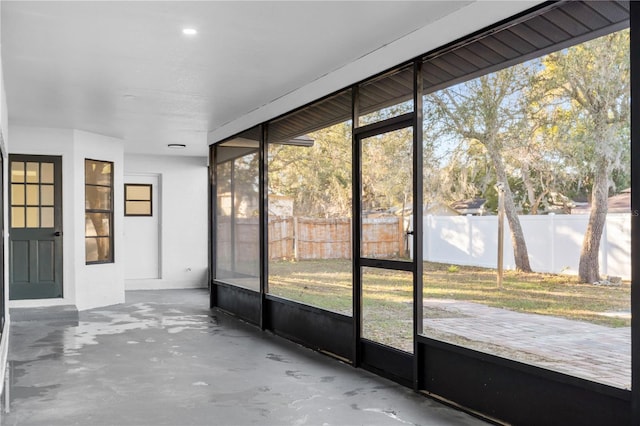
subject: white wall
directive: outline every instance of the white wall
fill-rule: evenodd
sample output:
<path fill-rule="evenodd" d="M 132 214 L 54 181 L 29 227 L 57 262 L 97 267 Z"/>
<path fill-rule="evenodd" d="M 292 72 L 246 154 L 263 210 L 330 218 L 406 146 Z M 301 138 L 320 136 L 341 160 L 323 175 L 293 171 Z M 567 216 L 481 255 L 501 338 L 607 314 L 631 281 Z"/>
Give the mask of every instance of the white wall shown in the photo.
<path fill-rule="evenodd" d="M 124 234 L 125 250 L 126 254 L 124 263 L 125 273 L 125 283 L 129 280 L 157 280 L 161 278 L 160 266 L 161 262 L 160 256 L 161 252 L 160 227 L 160 205 L 159 200 L 161 177 L 157 174 L 148 174 L 139 173 L 135 174 L 125 174 L 124 178 L 125 184 L 144 184 L 151 185 L 151 216 L 126 216 L 126 201 L 125 203 Z"/>
<path fill-rule="evenodd" d="M 4 392 L 5 376 L 7 362 L 11 321 L 8 306 L 8 247 L 8 233 L 4 231 L 0 243 L 4 248 L 4 258 L 0 259 L 3 263 L 4 267 L 4 282 L 0 283 L 4 289 L 4 311 L 5 323 L 0 342 L 0 394 Z M 2 59 L 0 55 L 0 153 L 5 166 L 3 170 L 3 183 L 2 192 L 4 196 L 3 204 L 4 208 L 3 215 L 5 219 L 5 224 L 8 217 L 8 185 L 7 174 L 8 132 L 8 114 L 3 74 Z M 2 6 L 0 1 L 0 23 Z M 0 39 L 0 53 L 2 50 L 1 37 Z"/>
<path fill-rule="evenodd" d="M 207 157 L 160 156 L 125 154 L 125 175 L 153 175 L 159 177 L 159 195 L 157 201 L 160 218 L 160 279 L 137 279 L 125 280 L 126 289 L 150 289 L 206 287 L 208 263 L 207 258 L 208 243 L 207 178 Z M 125 235 L 125 255 L 129 246 Z M 124 218 L 133 220 L 136 218 Z"/>
<path fill-rule="evenodd" d="M 74 162 L 76 181 L 73 189 L 76 202 L 73 205 L 76 219 L 74 223 L 74 262 L 76 269 L 76 305 L 79 310 L 89 309 L 95 307 L 121 303 L 125 301 L 124 275 L 123 202 L 124 169 L 123 144 L 122 140 L 81 131 L 74 130 L 75 158 Z M 114 205 L 114 233 L 113 237 L 114 245 L 114 263 L 94 264 L 87 265 L 85 261 L 85 196 L 84 181 L 85 159 L 90 159 L 113 162 L 114 190 L 112 197 Z"/>
<path fill-rule="evenodd" d="M 11 154 L 18 154 L 62 156 L 63 206 L 63 299 L 53 299 L 18 300 L 9 302 L 10 307 L 50 306 L 57 305 L 75 305 L 78 310 L 82 310 L 124 302 L 123 247 L 123 158 L 123 140 L 76 130 L 14 126 L 10 127 L 12 135 Z M 115 263 L 86 265 L 85 258 L 85 234 L 84 211 L 85 205 L 84 182 L 84 162 L 85 158 L 114 162 L 114 249 Z"/>

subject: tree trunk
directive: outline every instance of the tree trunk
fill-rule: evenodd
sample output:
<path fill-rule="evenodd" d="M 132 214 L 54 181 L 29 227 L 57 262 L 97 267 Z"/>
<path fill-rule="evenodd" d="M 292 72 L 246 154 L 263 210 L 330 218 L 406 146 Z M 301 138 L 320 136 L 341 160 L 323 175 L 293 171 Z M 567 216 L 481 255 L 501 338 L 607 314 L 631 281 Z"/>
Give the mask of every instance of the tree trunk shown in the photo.
<path fill-rule="evenodd" d="M 538 205 L 536 201 L 535 192 L 534 187 L 529 174 L 528 165 L 524 164 L 523 165 L 521 170 L 523 182 L 527 193 L 527 197 L 530 205 L 530 214 L 537 214 Z"/>
<path fill-rule="evenodd" d="M 531 272 L 526 244 L 521 226 L 516 210 L 513 196 L 508 183 L 506 171 L 500 153 L 493 149 L 487 149 L 494 165 L 498 182 L 503 182 L 505 191 L 504 198 L 505 214 L 509 224 L 514 252 L 514 258 L 517 270 L 524 272 Z"/>
<path fill-rule="evenodd" d="M 598 162 L 597 168 L 594 179 L 594 184 L 591 199 L 591 210 L 587 227 L 580 255 L 579 268 L 578 272 L 580 280 L 585 283 L 593 283 L 600 280 L 599 267 L 599 250 L 601 238 L 606 220 L 608 208 L 608 161 L 604 158 L 600 158 Z"/>

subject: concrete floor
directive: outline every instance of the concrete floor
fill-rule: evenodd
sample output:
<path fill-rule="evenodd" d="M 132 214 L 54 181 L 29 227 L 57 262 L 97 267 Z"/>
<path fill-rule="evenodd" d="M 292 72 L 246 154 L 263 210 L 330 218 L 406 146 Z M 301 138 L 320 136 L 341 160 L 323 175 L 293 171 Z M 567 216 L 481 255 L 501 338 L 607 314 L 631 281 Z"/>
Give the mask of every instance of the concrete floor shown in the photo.
<path fill-rule="evenodd" d="M 477 425 L 486 423 L 415 393 L 391 382 L 269 334 L 222 314 L 209 312 L 207 290 L 128 291 L 126 304 L 80 312 L 79 320 L 47 319 L 14 322 L 11 326 L 8 380 L 1 423 L 5 425 L 343 425 Z"/>

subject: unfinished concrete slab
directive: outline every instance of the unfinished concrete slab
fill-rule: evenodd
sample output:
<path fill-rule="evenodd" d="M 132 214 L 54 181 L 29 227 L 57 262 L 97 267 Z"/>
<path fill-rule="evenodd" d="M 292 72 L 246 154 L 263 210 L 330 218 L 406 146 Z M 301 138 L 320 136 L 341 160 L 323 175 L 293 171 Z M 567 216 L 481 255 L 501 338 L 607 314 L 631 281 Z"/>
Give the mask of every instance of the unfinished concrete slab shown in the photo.
<path fill-rule="evenodd" d="M 11 327 L 8 385 L 2 423 L 6 425 L 360 425 L 479 425 L 485 422 L 415 393 L 408 389 L 267 333 L 222 314 L 209 311 L 207 290 L 128 291 L 126 304 L 80 312 L 78 320 L 58 319 L 42 319 L 14 322 Z"/>

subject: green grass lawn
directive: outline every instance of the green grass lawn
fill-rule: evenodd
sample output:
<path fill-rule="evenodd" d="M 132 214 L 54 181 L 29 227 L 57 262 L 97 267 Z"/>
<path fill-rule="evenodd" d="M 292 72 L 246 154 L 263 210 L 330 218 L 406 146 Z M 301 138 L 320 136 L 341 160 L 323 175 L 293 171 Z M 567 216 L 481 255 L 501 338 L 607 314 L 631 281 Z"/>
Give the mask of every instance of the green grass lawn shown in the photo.
<path fill-rule="evenodd" d="M 424 299 L 451 299 L 478 303 L 520 312 L 549 315 L 595 323 L 615 327 L 630 326 L 630 319 L 605 316 L 606 312 L 630 311 L 630 284 L 626 281 L 621 287 L 607 287 L 579 283 L 577 277 L 565 275 L 505 271 L 503 281 L 504 290 L 497 289 L 495 269 L 449 265 L 424 262 Z M 269 265 L 269 287 L 272 294 L 340 313 L 351 314 L 352 294 L 351 285 L 351 262 L 347 260 L 315 260 L 311 261 L 272 261 Z M 363 286 L 363 315 L 396 323 L 396 328 L 411 330 L 412 294 L 411 274 L 405 272 L 381 270 L 369 268 L 364 271 Z M 425 318 L 442 313 L 425 308 Z"/>

